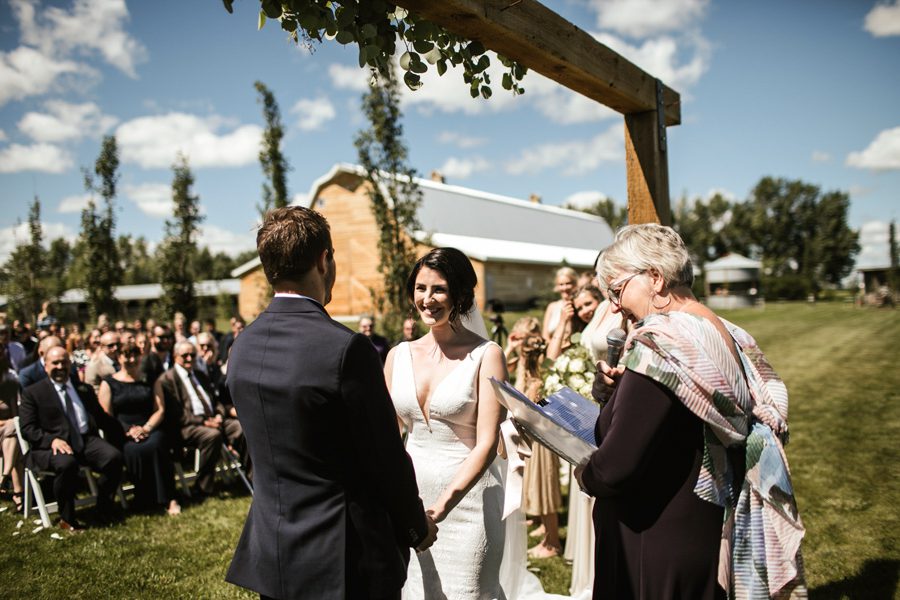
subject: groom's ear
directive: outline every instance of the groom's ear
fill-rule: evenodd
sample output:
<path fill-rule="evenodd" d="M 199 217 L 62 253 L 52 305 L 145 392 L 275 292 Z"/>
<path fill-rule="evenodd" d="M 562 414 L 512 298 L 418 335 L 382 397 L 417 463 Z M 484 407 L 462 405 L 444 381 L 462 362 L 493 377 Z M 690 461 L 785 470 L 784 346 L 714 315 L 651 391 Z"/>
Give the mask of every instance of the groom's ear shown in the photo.
<path fill-rule="evenodd" d="M 319 273 L 326 273 L 328 266 L 328 262 L 330 258 L 330 250 L 325 248 L 316 260 L 316 267 Z"/>

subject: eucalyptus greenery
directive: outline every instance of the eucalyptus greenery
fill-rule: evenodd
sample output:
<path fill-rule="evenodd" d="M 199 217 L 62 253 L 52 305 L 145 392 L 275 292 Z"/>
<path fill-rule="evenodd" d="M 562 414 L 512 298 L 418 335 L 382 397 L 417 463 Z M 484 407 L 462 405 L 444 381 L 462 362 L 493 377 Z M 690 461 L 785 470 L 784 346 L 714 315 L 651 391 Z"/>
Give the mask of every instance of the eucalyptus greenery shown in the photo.
<path fill-rule="evenodd" d="M 432 65 L 441 76 L 452 66 L 462 66 L 463 81 L 469 86 L 471 96 L 488 99 L 492 94 L 490 75 L 487 71 L 491 61 L 483 44 L 448 31 L 443 27 L 383 0 L 260 0 L 259 28 L 263 27 L 267 19 L 278 20 L 282 29 L 286 31 L 296 43 L 312 47 L 313 42 L 333 40 L 342 45 L 356 44 L 358 51 L 358 60 L 360 68 L 368 66 L 384 76 L 395 54 L 400 51 L 399 65 L 404 70 L 403 81 L 413 91 L 423 86 L 421 77 Z M 517 94 L 525 93 L 520 84 L 527 71 L 526 67 L 498 54 L 497 58 L 505 68 L 501 83 L 503 88 Z M 232 13 L 234 0 L 222 0 L 226 10 Z"/>
<path fill-rule="evenodd" d="M 396 81 L 389 73 L 387 77 L 380 77 L 363 97 L 362 108 L 370 123 L 370 128 L 359 132 L 355 140 L 359 161 L 366 171 L 372 209 L 378 231 L 379 269 L 383 278 L 383 290 L 372 290 L 372 298 L 377 310 L 381 315 L 382 327 L 390 337 L 398 337 L 408 305 L 405 286 L 409 271 L 416 258 L 414 245 L 409 234 L 419 227 L 416 214 L 421 201 L 421 193 L 415 181 L 416 170 L 407 165 L 408 152 L 402 139 L 403 132 L 400 120 L 399 95 Z"/>

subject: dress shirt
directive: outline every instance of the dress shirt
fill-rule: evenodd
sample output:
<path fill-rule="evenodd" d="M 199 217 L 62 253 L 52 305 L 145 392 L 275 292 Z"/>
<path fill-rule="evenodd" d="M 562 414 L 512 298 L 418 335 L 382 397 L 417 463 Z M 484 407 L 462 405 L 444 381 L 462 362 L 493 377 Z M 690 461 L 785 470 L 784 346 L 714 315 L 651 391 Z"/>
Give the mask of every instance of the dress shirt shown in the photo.
<path fill-rule="evenodd" d="M 274 293 L 274 297 L 296 298 L 305 299 L 309 300 L 322 307 L 322 303 L 311 297 L 300 294 L 285 292 Z"/>
<path fill-rule="evenodd" d="M 83 404 L 73 385 L 69 381 L 64 385 L 53 382 L 54 388 L 57 392 L 64 413 L 67 414 L 66 406 L 65 393 L 67 392 L 72 402 L 75 413 L 75 418 L 80 433 L 85 435 L 88 431 L 88 416 Z"/>
<path fill-rule="evenodd" d="M 192 411 L 195 416 L 200 416 L 213 415 L 212 404 L 208 395 L 194 375 L 180 365 L 176 364 L 174 369 L 182 382 L 190 397 L 191 401 Z M 198 396 L 198 392 L 202 395 L 202 399 Z"/>

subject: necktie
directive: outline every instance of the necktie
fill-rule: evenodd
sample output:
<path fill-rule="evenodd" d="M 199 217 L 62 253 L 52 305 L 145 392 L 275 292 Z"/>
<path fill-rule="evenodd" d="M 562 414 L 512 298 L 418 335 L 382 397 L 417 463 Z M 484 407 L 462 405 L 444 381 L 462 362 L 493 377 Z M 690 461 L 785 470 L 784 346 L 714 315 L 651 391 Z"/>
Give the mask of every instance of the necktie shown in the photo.
<path fill-rule="evenodd" d="M 80 452 L 84 446 L 82 436 L 79 429 L 73 401 L 67 392 L 67 388 L 65 386 L 60 389 L 63 394 L 65 402 L 67 416 L 70 423 L 70 441 L 72 448 L 75 452 Z"/>
<path fill-rule="evenodd" d="M 189 379 L 193 387 L 196 394 L 204 408 L 205 416 L 210 417 L 212 416 L 212 411 L 206 396 L 193 373 L 189 371 Z"/>

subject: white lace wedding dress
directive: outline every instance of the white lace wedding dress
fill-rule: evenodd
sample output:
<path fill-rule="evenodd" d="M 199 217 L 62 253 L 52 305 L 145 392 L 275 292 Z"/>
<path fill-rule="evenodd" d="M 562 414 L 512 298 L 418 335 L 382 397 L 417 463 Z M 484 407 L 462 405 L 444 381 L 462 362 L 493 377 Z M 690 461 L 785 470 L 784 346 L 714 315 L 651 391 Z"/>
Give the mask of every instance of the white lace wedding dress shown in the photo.
<path fill-rule="evenodd" d="M 499 579 L 504 543 L 504 527 L 502 520 L 503 492 L 500 469 L 495 461 L 439 526 L 438 540 L 427 552 L 413 554 L 410 561 L 407 583 L 403 591 L 403 598 L 428 600 L 497 599 L 505 598 Z M 431 392 L 427 418 L 420 407 L 416 394 L 415 376 L 408 342 L 401 344 L 396 349 L 393 366 L 391 393 L 398 416 L 405 422 L 408 432 L 407 450 L 413 461 L 420 493 L 426 507 L 430 506 L 450 483 L 475 444 L 477 408 L 477 377 L 482 358 L 490 342 L 484 342 L 471 351 Z"/>

